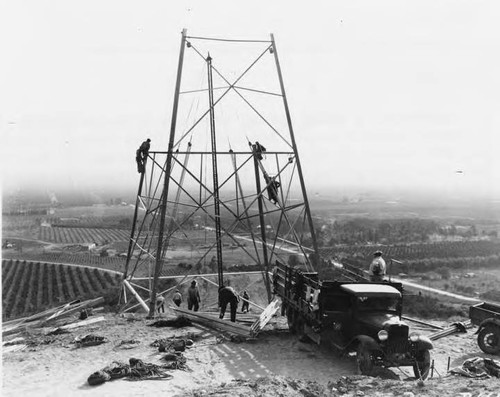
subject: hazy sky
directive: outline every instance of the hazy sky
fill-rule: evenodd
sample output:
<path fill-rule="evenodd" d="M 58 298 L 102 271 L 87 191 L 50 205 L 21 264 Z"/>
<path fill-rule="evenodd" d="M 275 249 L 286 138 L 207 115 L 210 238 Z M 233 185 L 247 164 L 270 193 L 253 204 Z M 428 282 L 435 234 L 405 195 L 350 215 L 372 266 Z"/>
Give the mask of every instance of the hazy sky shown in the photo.
<path fill-rule="evenodd" d="M 326 1 L 312 2 L 268 1 L 73 1 L 3 1 L 0 14 L 1 60 L 0 124 L 2 139 L 2 176 L 4 189 L 32 184 L 59 184 L 80 187 L 91 184 L 128 185 L 135 192 L 137 180 L 134 158 L 136 148 L 146 136 L 152 139 L 152 150 L 166 150 L 168 139 L 181 30 L 186 27 L 190 35 L 218 37 L 268 39 L 271 32 L 275 35 L 300 155 L 308 187 L 318 189 L 326 186 L 340 190 L 343 186 L 426 187 L 448 195 L 473 190 L 495 197 L 500 196 L 500 4 L 496 1 Z"/>

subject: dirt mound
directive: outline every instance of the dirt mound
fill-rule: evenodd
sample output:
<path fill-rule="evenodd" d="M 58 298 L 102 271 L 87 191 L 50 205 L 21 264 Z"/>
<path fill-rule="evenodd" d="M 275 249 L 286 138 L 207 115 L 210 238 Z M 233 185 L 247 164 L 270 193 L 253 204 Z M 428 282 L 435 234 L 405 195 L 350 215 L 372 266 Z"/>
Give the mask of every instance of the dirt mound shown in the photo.
<path fill-rule="evenodd" d="M 397 396 L 406 397 L 471 396 L 469 397 L 489 396 L 496 397 L 500 395 L 499 384 L 491 379 L 473 380 L 468 380 L 459 377 L 449 376 L 443 378 L 429 380 L 425 382 L 392 380 L 357 375 L 347 377 L 343 376 L 336 381 L 329 382 L 326 387 L 313 380 L 301 380 L 278 376 L 261 378 L 256 380 L 249 380 L 237 379 L 211 387 L 202 387 L 176 396 L 179 397 L 233 396 L 258 397 L 269 396 L 312 397 L 361 396 L 386 397 Z"/>
<path fill-rule="evenodd" d="M 282 377 L 267 377 L 254 380 L 235 379 L 230 382 L 214 387 L 202 388 L 188 392 L 178 396 L 187 397 L 222 396 L 267 396 L 308 397 L 317 397 L 330 396 L 325 387 L 313 381 L 300 380 Z"/>

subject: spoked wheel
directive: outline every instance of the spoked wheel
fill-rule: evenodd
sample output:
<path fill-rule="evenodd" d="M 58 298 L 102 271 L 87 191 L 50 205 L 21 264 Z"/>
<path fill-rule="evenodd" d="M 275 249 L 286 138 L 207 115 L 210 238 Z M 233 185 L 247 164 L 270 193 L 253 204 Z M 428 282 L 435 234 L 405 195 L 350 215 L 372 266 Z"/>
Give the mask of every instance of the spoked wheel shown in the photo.
<path fill-rule="evenodd" d="M 429 350 L 422 350 L 418 352 L 416 359 L 417 360 L 413 367 L 414 374 L 416 379 L 420 379 L 424 380 L 428 377 L 430 369 L 431 363 L 431 359 Z"/>
<path fill-rule="evenodd" d="M 488 354 L 495 354 L 500 353 L 500 327 L 492 326 L 486 326 L 479 332 L 477 341 L 479 346 L 482 351 Z"/>
<path fill-rule="evenodd" d="M 359 372 L 363 375 L 370 375 L 373 371 L 374 363 L 373 356 L 373 352 L 365 344 L 361 343 L 358 345 L 356 359 Z"/>

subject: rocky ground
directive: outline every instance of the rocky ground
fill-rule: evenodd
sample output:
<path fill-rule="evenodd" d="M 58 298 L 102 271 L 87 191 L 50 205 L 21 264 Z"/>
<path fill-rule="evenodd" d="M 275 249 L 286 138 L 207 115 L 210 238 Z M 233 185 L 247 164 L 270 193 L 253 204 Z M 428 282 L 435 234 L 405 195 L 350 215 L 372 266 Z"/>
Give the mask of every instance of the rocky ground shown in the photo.
<path fill-rule="evenodd" d="M 433 377 L 421 383 L 414 379 L 409 368 L 382 370 L 374 377 L 358 376 L 354 356 L 340 357 L 313 344 L 300 342 L 288 332 L 282 318 L 273 324 L 254 340 L 245 341 L 230 338 L 210 329 L 197 326 L 177 328 L 147 326 L 152 322 L 142 317 L 125 318 L 108 312 L 105 316 L 106 321 L 74 330 L 70 333 L 48 336 L 41 331 L 24 334 L 29 346 L 23 350 L 12 352 L 2 351 L 2 396 L 109 396 L 120 395 L 148 396 L 152 395 L 173 396 L 299 396 L 454 396 L 473 397 L 500 396 L 500 382 L 499 378 L 473 379 L 447 373 L 448 359 L 452 368 L 460 365 L 468 358 L 477 356 L 486 357 L 478 348 L 472 332 L 452 336 L 436 341 L 433 356 L 435 367 Z M 180 338 L 192 338 L 195 344 L 183 352 L 187 368 L 169 370 L 170 378 L 161 380 L 129 381 L 125 379 L 112 380 L 98 386 L 90 386 L 87 382 L 88 376 L 116 360 L 126 362 L 133 357 L 148 363 L 163 364 L 166 353 L 151 345 L 155 340 L 175 337 Z M 74 342 L 75 338 L 87 334 L 99 335 L 106 338 L 106 343 L 88 347 L 78 347 Z"/>

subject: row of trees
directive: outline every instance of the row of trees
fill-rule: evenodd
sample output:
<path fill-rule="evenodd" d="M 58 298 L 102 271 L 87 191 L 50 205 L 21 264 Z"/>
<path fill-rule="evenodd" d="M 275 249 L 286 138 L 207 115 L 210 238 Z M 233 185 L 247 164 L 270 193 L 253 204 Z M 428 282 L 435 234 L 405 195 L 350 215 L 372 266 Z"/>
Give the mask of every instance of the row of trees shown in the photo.
<path fill-rule="evenodd" d="M 88 299 L 102 295 L 111 288 L 119 284 L 119 277 L 102 270 L 83 267 L 62 265 L 26 261 L 2 260 L 2 299 L 3 319 L 15 318 L 21 316 L 27 316 L 41 311 L 47 308 L 66 303 L 75 299 Z"/>
<path fill-rule="evenodd" d="M 415 242 L 428 242 L 431 235 L 473 237 L 478 235 L 475 225 L 460 226 L 456 225 L 440 225 L 437 221 L 422 219 L 405 219 L 383 220 L 363 218 L 356 218 L 323 225 L 317 231 L 318 241 L 321 246 L 332 246 L 340 244 L 345 244 L 350 245 L 371 243 L 384 244 L 391 244 Z"/>

